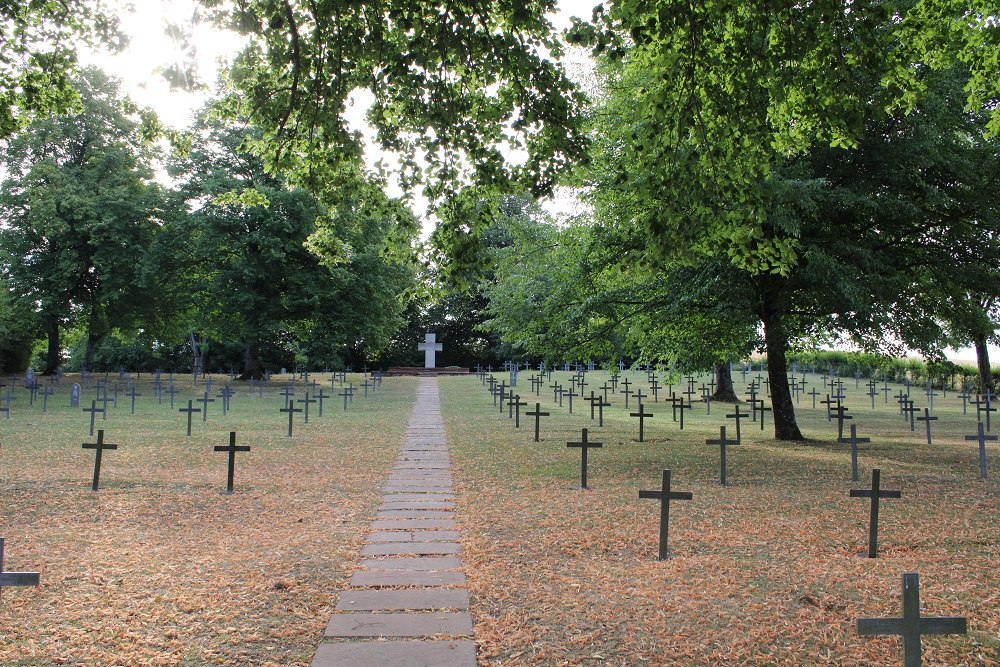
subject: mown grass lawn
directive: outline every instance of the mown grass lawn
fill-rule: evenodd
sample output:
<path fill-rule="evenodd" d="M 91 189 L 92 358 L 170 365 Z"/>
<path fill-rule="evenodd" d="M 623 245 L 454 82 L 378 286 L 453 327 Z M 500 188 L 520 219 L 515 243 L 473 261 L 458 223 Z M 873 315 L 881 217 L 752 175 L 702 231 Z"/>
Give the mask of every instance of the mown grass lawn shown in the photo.
<path fill-rule="evenodd" d="M 852 424 L 872 443 L 860 445 L 861 481 L 852 483 L 849 446 L 835 443 L 837 428 L 819 403 L 814 411 L 806 394 L 796 408 L 807 442 L 774 442 L 770 425 L 742 424 L 743 443 L 728 450 L 728 487 L 719 485 L 719 447 L 705 444 L 726 423 L 733 438 L 732 406 L 698 404 L 686 414 L 684 431 L 672 419 L 670 405 L 647 398 L 646 442 L 638 443 L 638 419 L 628 417 L 621 396 L 612 395 L 603 429 L 590 419 L 589 405 L 575 400 L 573 416 L 555 404 L 548 380 L 536 398 L 523 371 L 519 391 L 553 415 L 542 420 L 542 442 L 533 443 L 533 421 L 523 419 L 517 430 L 477 378 L 441 379 L 443 408 L 453 458 L 481 665 L 901 665 L 899 638 L 860 638 L 853 628 L 858 617 L 899 616 L 902 572 L 920 572 L 923 614 L 968 616 L 970 632 L 967 637 L 931 637 L 924 640 L 924 665 L 1000 665 L 1000 447 L 989 444 L 990 478 L 980 480 L 977 446 L 963 439 L 977 430 L 974 409 L 965 417 L 956 395 L 935 398 L 934 444 L 928 447 L 920 421 L 913 433 L 893 401 L 886 405 L 881 394 L 873 411 L 864 387 L 845 380 Z M 663 467 L 672 469 L 673 489 L 693 492 L 693 500 L 671 503 L 670 559 L 657 561 L 658 502 L 638 499 L 638 490 L 658 488 Z M 851 489 L 868 487 L 874 467 L 881 468 L 882 488 L 902 490 L 901 500 L 882 500 L 879 559 L 866 559 L 869 501 L 848 496 Z M 589 452 L 589 490 L 580 490 L 580 452 L 565 445 L 579 439 L 583 428 L 604 447 Z M 587 373 L 592 388 L 605 383 L 606 374 Z M 644 372 L 627 375 L 648 394 Z M 569 373 L 554 373 L 553 380 L 569 384 Z M 913 397 L 922 408 L 926 398 L 913 389 Z"/>

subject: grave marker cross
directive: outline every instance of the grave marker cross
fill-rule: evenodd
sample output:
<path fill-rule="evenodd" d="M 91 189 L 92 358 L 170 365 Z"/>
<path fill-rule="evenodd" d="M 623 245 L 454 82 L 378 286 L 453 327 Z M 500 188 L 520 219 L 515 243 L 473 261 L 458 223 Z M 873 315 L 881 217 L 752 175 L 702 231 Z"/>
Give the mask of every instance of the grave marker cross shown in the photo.
<path fill-rule="evenodd" d="M 671 491 L 671 469 L 664 469 L 662 473 L 661 490 L 639 490 L 639 499 L 659 499 L 661 507 L 659 533 L 659 546 L 658 559 L 662 561 L 667 558 L 668 550 L 668 536 L 670 500 L 692 500 L 694 495 L 690 492 L 683 492 Z"/>
<path fill-rule="evenodd" d="M 0 591 L 4 587 L 39 586 L 39 573 L 35 572 L 6 572 L 3 570 L 4 548 L 4 538 L 0 537 Z"/>
<path fill-rule="evenodd" d="M 94 435 L 95 420 L 96 413 L 100 412 L 104 413 L 104 408 L 100 409 L 96 408 L 96 400 L 92 400 L 92 404 L 90 408 L 84 408 L 80 411 L 89 412 L 90 414 L 90 428 L 89 435 L 92 436 Z"/>
<path fill-rule="evenodd" d="M 600 442 L 590 442 L 588 439 L 588 430 L 583 427 L 581 442 L 568 442 L 566 447 L 573 448 L 581 448 L 581 489 L 588 489 L 587 483 L 588 461 L 588 450 L 591 448 L 601 448 L 604 444 Z"/>
<path fill-rule="evenodd" d="M 117 450 L 118 446 L 117 444 L 104 443 L 104 429 L 98 430 L 97 443 L 82 443 L 82 449 L 92 449 L 96 450 L 95 463 L 92 484 L 92 491 L 97 491 L 99 486 L 99 481 L 102 458 L 103 450 Z"/>
<path fill-rule="evenodd" d="M 436 368 L 436 351 L 443 351 L 443 345 L 436 342 L 436 333 L 426 333 L 424 342 L 418 343 L 417 347 L 418 351 L 423 351 L 425 354 L 425 368 Z"/>
<path fill-rule="evenodd" d="M 217 401 L 215 398 L 209 398 L 209 392 L 205 391 L 202 398 L 194 399 L 203 403 L 203 408 L 201 411 L 203 415 L 203 422 L 207 422 L 207 411 L 208 403 Z"/>
<path fill-rule="evenodd" d="M 884 618 L 857 618 L 857 631 L 859 635 L 867 636 L 878 635 L 900 635 L 903 639 L 903 667 L 921 667 L 921 636 L 927 634 L 941 635 L 952 634 L 967 634 L 967 620 L 963 617 L 924 617 L 920 616 L 919 591 L 919 573 L 903 573 L 902 578 L 902 600 L 903 612 L 902 617 Z"/>
<path fill-rule="evenodd" d="M 228 452 L 227 494 L 233 494 L 235 459 L 236 452 L 250 452 L 250 446 L 236 446 L 236 432 L 231 430 L 230 435 L 229 444 L 225 446 L 215 446 L 213 451 L 218 451 Z"/>
<path fill-rule="evenodd" d="M 720 449 L 720 484 L 724 486 L 727 485 L 727 471 L 726 458 L 727 446 L 740 444 L 736 441 L 728 440 L 726 436 L 726 426 L 720 426 L 720 435 L 718 439 L 707 439 L 705 444 L 712 445 L 718 445 Z"/>
<path fill-rule="evenodd" d="M 509 401 L 509 405 L 513 408 L 514 414 L 515 424 L 515 428 L 520 428 L 520 408 L 529 404 L 520 400 L 520 394 L 514 396 L 512 401 Z"/>
<path fill-rule="evenodd" d="M 735 419 L 736 427 L 736 443 L 741 444 L 741 436 L 740 419 L 750 416 L 749 413 L 741 413 L 739 404 L 737 403 L 733 414 L 724 415 L 728 419 Z"/>
<path fill-rule="evenodd" d="M 644 404 L 640 401 L 639 403 L 638 412 L 634 412 L 630 413 L 630 416 L 639 418 L 639 442 L 644 442 L 644 420 L 647 418 L 652 418 L 654 413 L 647 413 L 644 408 Z"/>
<path fill-rule="evenodd" d="M 917 421 L 925 421 L 927 445 L 931 445 L 932 441 L 931 422 L 940 419 L 936 416 L 930 416 L 930 407 L 925 407 L 923 417 L 916 418 Z"/>
<path fill-rule="evenodd" d="M 190 437 L 192 430 L 192 419 L 193 413 L 202 411 L 201 409 L 197 409 L 193 408 L 193 400 L 188 399 L 188 407 L 180 409 L 177 411 L 187 413 L 187 436 Z"/>
<path fill-rule="evenodd" d="M 540 403 L 536 402 L 534 411 L 528 411 L 524 414 L 528 416 L 533 416 L 535 421 L 534 430 L 534 442 L 539 442 L 540 418 L 544 416 L 550 416 L 550 412 L 544 412 L 540 411 Z"/>
<path fill-rule="evenodd" d="M 856 424 L 852 424 L 850 428 L 850 437 L 846 438 L 842 437 L 838 439 L 839 443 L 851 445 L 852 477 L 852 481 L 858 481 L 859 476 L 858 467 L 858 455 L 857 445 L 860 443 L 870 443 L 870 438 L 857 438 L 857 428 Z"/>
<path fill-rule="evenodd" d="M 853 489 L 849 492 L 850 497 L 862 497 L 871 498 L 868 554 L 869 558 L 877 558 L 877 538 L 879 515 L 879 504 L 881 498 L 901 498 L 901 490 L 881 490 L 880 485 L 880 469 L 876 468 L 872 472 L 872 486 L 871 490 L 863 489 Z"/>
<path fill-rule="evenodd" d="M 300 408 L 295 408 L 291 403 L 289 405 L 283 408 L 279 409 L 279 412 L 288 413 L 288 426 L 287 437 L 292 437 L 293 429 L 293 422 L 294 414 L 302 412 L 304 411 Z M 346 408 L 346 398 L 345 400 L 345 410 Z"/>
<path fill-rule="evenodd" d="M 308 423 L 309 419 L 309 405 L 313 403 L 317 403 L 318 400 L 310 397 L 310 395 L 307 390 L 303 399 L 298 399 L 296 402 L 304 405 L 304 423 Z"/>
<path fill-rule="evenodd" d="M 986 441 L 998 441 L 998 435 L 987 435 L 984 430 L 984 426 L 982 422 L 978 422 L 978 435 L 965 436 L 965 441 L 978 441 L 979 446 L 981 479 L 987 479 Z"/>

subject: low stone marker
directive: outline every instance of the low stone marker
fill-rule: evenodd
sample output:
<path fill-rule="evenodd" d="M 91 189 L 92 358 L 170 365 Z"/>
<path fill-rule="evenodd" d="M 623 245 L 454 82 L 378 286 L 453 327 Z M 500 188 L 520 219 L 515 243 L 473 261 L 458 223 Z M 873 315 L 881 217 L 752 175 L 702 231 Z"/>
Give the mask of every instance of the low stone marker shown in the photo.
<path fill-rule="evenodd" d="M 588 439 L 588 429 L 582 428 L 581 442 L 568 442 L 566 447 L 573 448 L 581 448 L 581 489 L 588 489 L 587 480 L 588 482 L 588 450 L 591 448 L 602 448 L 604 443 L 596 442 L 590 442 Z"/>
<path fill-rule="evenodd" d="M 902 600 L 903 612 L 902 617 L 886 618 L 857 618 L 857 633 L 862 636 L 899 635 L 903 638 L 903 667 L 921 667 L 921 637 L 928 634 L 941 635 L 967 634 L 967 621 L 965 617 L 922 617 L 920 613 L 919 594 L 919 573 L 903 573 L 902 578 Z"/>
<path fill-rule="evenodd" d="M 118 444 L 104 443 L 104 429 L 98 431 L 97 443 L 83 443 L 82 449 L 92 449 L 96 450 L 95 462 L 92 483 L 92 491 L 98 491 L 100 474 L 103 450 L 117 450 Z"/>
<path fill-rule="evenodd" d="M 901 498 L 901 490 L 881 490 L 880 485 L 880 469 L 876 468 L 872 472 L 872 486 L 871 490 L 863 489 L 853 489 L 849 492 L 850 497 L 863 497 L 871 499 L 868 553 L 869 558 L 877 558 L 877 539 L 879 515 L 879 504 L 881 498 Z"/>
<path fill-rule="evenodd" d="M 660 499 L 659 551 L 658 559 L 662 561 L 668 557 L 668 536 L 670 500 L 692 500 L 694 495 L 690 492 L 683 492 L 671 491 L 671 469 L 664 469 L 662 473 L 661 490 L 639 490 L 639 499 Z"/>
<path fill-rule="evenodd" d="M 39 586 L 39 573 L 35 572 L 6 572 L 3 570 L 4 550 L 4 538 L 0 537 L 0 592 L 3 587 Z"/>
<path fill-rule="evenodd" d="M 236 446 L 236 431 L 230 431 L 229 445 L 221 446 L 215 446 L 214 451 L 228 452 L 227 494 L 233 494 L 234 479 L 235 457 L 236 452 L 250 452 L 250 446 Z"/>

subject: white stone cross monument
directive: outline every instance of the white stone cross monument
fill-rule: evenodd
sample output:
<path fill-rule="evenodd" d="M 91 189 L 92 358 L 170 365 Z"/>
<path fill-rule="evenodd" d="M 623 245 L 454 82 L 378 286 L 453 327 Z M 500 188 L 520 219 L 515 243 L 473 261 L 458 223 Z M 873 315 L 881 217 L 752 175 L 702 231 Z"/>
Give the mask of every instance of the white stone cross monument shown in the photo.
<path fill-rule="evenodd" d="M 436 342 L 436 333 L 426 333 L 424 342 L 417 345 L 418 350 L 425 352 L 425 368 L 436 368 L 436 352 L 444 350 L 442 344 Z"/>

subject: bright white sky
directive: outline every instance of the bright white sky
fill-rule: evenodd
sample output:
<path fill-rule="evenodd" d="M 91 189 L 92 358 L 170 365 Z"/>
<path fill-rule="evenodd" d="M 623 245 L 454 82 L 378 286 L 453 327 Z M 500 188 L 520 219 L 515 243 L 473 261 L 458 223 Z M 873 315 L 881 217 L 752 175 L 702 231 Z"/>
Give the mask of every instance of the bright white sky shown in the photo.
<path fill-rule="evenodd" d="M 184 26 L 193 31 L 199 74 L 206 83 L 213 84 L 220 63 L 228 61 L 241 46 L 238 36 L 219 32 L 205 25 L 198 27 L 191 21 L 196 5 L 195 0 L 135 0 L 133 12 L 121 12 L 120 16 L 124 30 L 133 37 L 127 51 L 115 56 L 104 54 L 80 54 L 84 63 L 97 65 L 122 79 L 126 92 L 139 104 L 153 108 L 167 125 L 179 129 L 189 126 L 194 114 L 205 102 L 206 94 L 172 90 L 157 70 L 173 63 L 184 62 L 190 58 L 164 32 L 168 22 Z M 558 0 L 559 13 L 552 19 L 559 30 L 568 27 L 570 16 L 589 18 L 598 0 Z M 578 209 L 572 196 L 565 196 L 548 203 L 546 207 L 552 214 Z M 954 360 L 975 360 L 974 351 L 966 349 L 948 355 Z M 1000 359 L 1000 349 L 991 346 L 991 359 Z M 372 164 L 380 155 L 372 149 L 368 158 Z M 425 234 L 429 233 L 428 225 L 433 223 L 425 217 Z M 416 200 L 417 209 L 424 208 L 423 204 Z"/>

